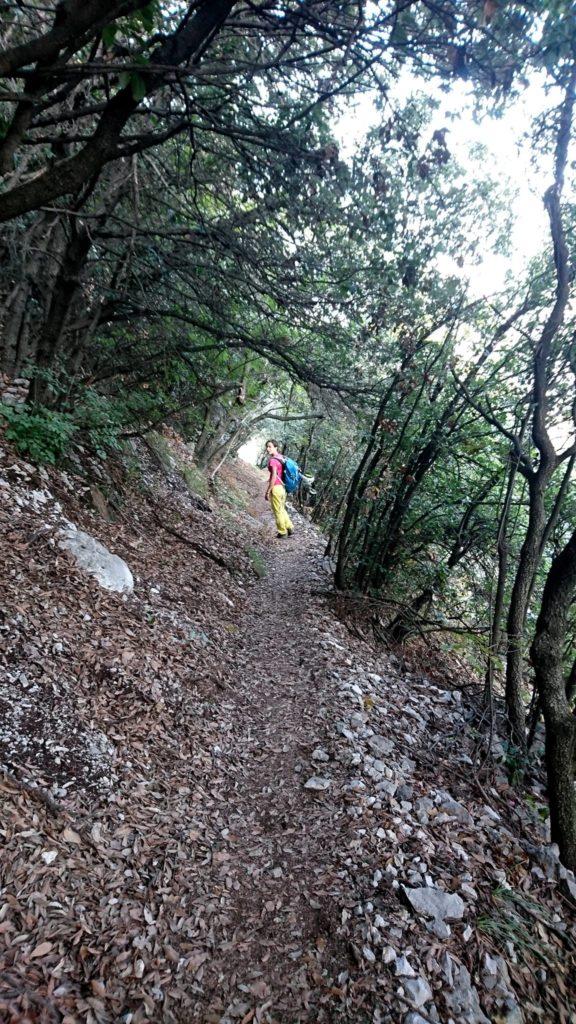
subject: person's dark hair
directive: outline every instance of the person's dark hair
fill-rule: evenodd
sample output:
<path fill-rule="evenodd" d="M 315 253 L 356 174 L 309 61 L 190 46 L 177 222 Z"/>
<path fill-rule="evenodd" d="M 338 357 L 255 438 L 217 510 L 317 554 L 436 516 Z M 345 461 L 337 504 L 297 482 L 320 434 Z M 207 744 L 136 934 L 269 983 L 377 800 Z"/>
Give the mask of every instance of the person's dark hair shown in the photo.
<path fill-rule="evenodd" d="M 273 439 L 268 439 L 266 442 L 266 446 L 267 444 L 271 444 L 273 445 L 277 448 L 279 448 L 279 443 L 277 440 Z"/>

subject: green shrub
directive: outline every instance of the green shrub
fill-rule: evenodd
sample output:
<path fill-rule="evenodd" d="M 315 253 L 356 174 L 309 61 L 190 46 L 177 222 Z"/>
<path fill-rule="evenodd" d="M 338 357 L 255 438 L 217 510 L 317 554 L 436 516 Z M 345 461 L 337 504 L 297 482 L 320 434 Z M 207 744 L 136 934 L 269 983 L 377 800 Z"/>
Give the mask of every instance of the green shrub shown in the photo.
<path fill-rule="evenodd" d="M 100 459 L 105 459 L 110 451 L 119 451 L 123 448 L 120 436 L 126 417 L 123 403 L 105 396 L 90 388 L 86 388 L 83 393 L 82 398 L 74 410 L 73 416 L 76 423 L 83 436 L 83 441 Z"/>
<path fill-rule="evenodd" d="M 7 439 L 13 441 L 19 454 L 28 457 L 32 462 L 55 464 L 63 455 L 69 447 L 72 436 L 77 429 L 70 414 L 55 411 L 42 406 L 29 406 L 25 405 L 11 406 L 0 404 L 0 415 L 7 424 L 5 435 Z"/>

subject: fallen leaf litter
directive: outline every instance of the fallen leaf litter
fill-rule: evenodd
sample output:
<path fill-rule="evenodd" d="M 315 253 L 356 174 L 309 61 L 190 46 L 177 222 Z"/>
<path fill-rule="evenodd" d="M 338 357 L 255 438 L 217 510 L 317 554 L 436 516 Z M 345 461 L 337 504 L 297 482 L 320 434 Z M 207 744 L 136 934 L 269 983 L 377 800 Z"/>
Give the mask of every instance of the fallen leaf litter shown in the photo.
<path fill-rule="evenodd" d="M 560 888 L 570 884 L 535 815 L 526 814 L 503 777 L 496 779 L 487 803 L 473 784 L 462 693 L 441 689 L 349 634 L 318 591 L 327 586 L 320 539 L 304 521 L 283 548 L 271 541 L 260 477 L 249 469 L 227 471 L 226 486 L 244 488 L 253 504 L 223 516 L 194 505 L 178 482 L 148 469 L 154 497 L 131 496 L 115 522 L 95 514 L 73 478 L 28 467 L 6 452 L 0 471 L 0 496 L 6 588 L 2 599 L 0 705 L 2 886 L 0 898 L 0 1020 L 12 1022 L 58 1021 L 67 1024 L 163 1022 L 391 1022 L 570 1021 L 574 987 L 573 911 Z M 57 532 L 66 517 L 124 559 L 135 577 L 133 595 L 106 593 L 58 548 Z M 267 575 L 257 581 L 244 551 L 253 546 L 266 553 Z M 174 532 L 168 534 L 156 525 L 159 506 Z"/>

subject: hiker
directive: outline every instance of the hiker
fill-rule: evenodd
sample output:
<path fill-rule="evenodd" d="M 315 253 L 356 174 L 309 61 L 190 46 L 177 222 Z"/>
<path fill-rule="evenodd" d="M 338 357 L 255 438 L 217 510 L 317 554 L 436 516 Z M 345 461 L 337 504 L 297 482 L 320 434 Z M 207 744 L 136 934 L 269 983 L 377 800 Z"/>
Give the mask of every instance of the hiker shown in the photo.
<path fill-rule="evenodd" d="M 293 526 L 286 509 L 286 491 L 284 485 L 284 462 L 276 440 L 272 439 L 266 442 L 266 451 L 269 457 L 268 463 L 269 479 L 264 500 L 270 500 L 275 519 L 277 530 L 277 536 L 281 538 L 291 535 L 293 531 Z"/>

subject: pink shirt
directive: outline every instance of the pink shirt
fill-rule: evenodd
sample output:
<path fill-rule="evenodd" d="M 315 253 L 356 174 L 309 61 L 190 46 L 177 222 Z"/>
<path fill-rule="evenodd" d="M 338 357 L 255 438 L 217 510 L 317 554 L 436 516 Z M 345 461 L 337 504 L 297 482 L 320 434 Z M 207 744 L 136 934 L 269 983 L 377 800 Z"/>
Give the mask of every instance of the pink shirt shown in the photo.
<path fill-rule="evenodd" d="M 283 473 L 284 469 L 283 464 L 279 458 L 272 456 L 269 460 L 268 466 L 270 474 L 271 482 L 274 468 L 276 471 L 276 483 L 283 484 Z"/>

